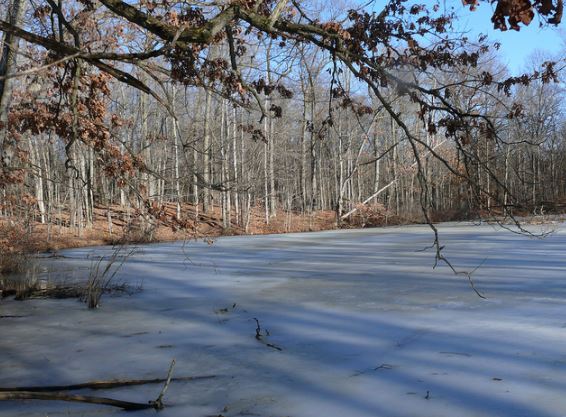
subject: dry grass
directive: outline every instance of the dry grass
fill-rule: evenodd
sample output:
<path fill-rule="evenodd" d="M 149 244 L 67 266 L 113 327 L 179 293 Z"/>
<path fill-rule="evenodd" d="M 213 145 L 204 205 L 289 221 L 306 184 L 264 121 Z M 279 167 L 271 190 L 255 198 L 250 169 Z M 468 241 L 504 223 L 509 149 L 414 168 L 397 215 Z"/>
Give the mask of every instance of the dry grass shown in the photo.
<path fill-rule="evenodd" d="M 115 248 L 111 256 L 105 260 L 102 256 L 91 265 L 88 281 L 84 292 L 81 296 L 81 300 L 86 303 L 89 309 L 99 308 L 101 298 L 103 294 L 110 292 L 113 286 L 113 280 L 120 269 L 130 256 L 134 254 L 135 249 L 126 250 L 122 245 Z"/>
<path fill-rule="evenodd" d="M 14 274 L 25 273 L 29 267 L 31 262 L 29 254 L 35 250 L 37 246 L 34 241 L 33 237 L 21 226 L 17 224 L 5 223 L 0 223 L 0 279 L 9 274 Z"/>

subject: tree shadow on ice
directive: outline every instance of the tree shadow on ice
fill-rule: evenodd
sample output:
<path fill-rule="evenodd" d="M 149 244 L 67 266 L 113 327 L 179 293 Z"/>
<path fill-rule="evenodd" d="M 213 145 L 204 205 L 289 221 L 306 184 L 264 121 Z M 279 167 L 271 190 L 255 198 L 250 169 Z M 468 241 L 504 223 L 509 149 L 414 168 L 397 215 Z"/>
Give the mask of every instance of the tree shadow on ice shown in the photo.
<path fill-rule="evenodd" d="M 499 302 L 484 302 L 476 298 L 462 281 L 446 272 L 421 268 L 426 254 L 400 260 L 397 256 L 414 250 L 403 237 L 393 249 L 378 252 L 386 243 L 362 244 L 341 241 L 334 256 L 318 245 L 276 250 L 256 243 L 255 248 L 241 247 L 239 238 L 215 247 L 194 246 L 188 265 L 176 244 L 152 247 L 152 252 L 134 258 L 124 266 L 124 278 L 136 279 L 144 274 L 144 292 L 132 298 L 107 300 L 100 311 L 90 312 L 69 301 L 54 305 L 37 302 L 37 320 L 26 320 L 1 341 L 0 376 L 3 385 L 30 383 L 72 383 L 90 379 L 128 376 L 145 377 L 163 373 L 172 357 L 177 358 L 177 374 L 217 374 L 217 379 L 196 384 L 172 384 L 168 407 L 161 416 L 185 416 L 188 408 L 198 405 L 219 412 L 228 405 L 225 415 L 314 415 L 408 417 L 496 415 L 500 417 L 551 417 L 566 406 L 562 393 L 565 385 L 566 348 L 557 314 L 565 288 L 555 273 L 545 280 L 532 280 L 530 269 L 516 271 L 515 277 L 480 275 L 482 283 Z M 508 271 L 519 249 L 509 248 L 485 271 Z M 525 316 L 527 306 L 515 301 L 530 294 L 545 295 L 555 301 L 536 305 L 532 316 Z M 255 340 L 255 317 L 269 331 L 268 340 L 284 349 L 280 353 Z M 559 269 L 561 248 L 554 245 L 548 255 Z M 134 400 L 144 400 L 146 389 L 123 392 Z M 19 404 L 1 404 L 8 416 Z M 475 255 L 459 252 L 458 256 L 471 262 Z M 552 292 L 544 285 L 552 283 Z"/>

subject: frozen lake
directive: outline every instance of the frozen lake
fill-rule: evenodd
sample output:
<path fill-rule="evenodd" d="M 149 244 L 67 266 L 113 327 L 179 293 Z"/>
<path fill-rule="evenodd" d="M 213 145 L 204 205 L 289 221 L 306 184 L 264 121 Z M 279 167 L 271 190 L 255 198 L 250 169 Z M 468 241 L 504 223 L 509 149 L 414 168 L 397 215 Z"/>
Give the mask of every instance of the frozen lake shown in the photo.
<path fill-rule="evenodd" d="M 103 298 L 101 308 L 92 312 L 75 300 L 0 301 L 0 316 L 25 316 L 0 319 L 0 386 L 71 384 L 97 379 L 163 377 L 172 359 L 176 358 L 175 376 L 216 375 L 215 379 L 172 383 L 166 396 L 167 408 L 157 414 L 161 417 L 250 416 L 275 417 L 481 417 L 566 417 L 566 226 L 542 241 L 486 226 L 450 224 L 440 228 L 446 255 L 458 269 L 471 270 L 484 263 L 473 275 L 476 285 L 488 300 L 481 300 L 471 289 L 465 277 L 453 275 L 445 265 L 433 270 L 434 253 L 420 251 L 433 242 L 429 227 L 421 226 L 269 236 L 219 238 L 212 246 L 205 243 L 169 243 L 144 246 L 126 262 L 116 279 L 134 286 L 141 284 L 144 291 L 130 296 Z M 0 416 L 155 416 L 155 410 L 129 413 L 102 406 L 37 401 L 31 402 L 0 402 Z M 87 276 L 93 257 L 111 254 L 111 248 L 87 248 L 62 251 L 65 258 L 44 260 L 49 269 Z M 113 390 L 81 393 L 141 402 L 154 399 L 162 388 L 159 384 Z M 264 340 L 283 349 L 279 351 L 255 339 L 256 317 L 269 334 Z"/>

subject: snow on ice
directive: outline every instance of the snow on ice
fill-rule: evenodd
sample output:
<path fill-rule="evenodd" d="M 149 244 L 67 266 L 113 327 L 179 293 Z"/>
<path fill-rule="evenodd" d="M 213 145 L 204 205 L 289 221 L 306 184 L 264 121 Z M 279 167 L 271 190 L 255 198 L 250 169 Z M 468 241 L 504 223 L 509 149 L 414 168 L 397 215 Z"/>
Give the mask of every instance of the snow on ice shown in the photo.
<path fill-rule="evenodd" d="M 175 376 L 216 375 L 214 379 L 172 383 L 165 398 L 167 407 L 158 413 L 160 417 L 248 416 L 307 417 L 557 417 L 566 415 L 566 228 L 561 226 L 543 241 L 515 234 L 487 225 L 450 224 L 440 227 L 447 258 L 459 269 L 470 271 L 483 264 L 473 275 L 476 286 L 488 299 L 482 300 L 471 290 L 465 276 L 455 276 L 445 265 L 433 269 L 434 253 L 421 250 L 431 244 L 431 229 L 423 226 L 218 239 L 213 245 L 198 242 L 143 245 L 124 265 L 115 279 L 144 289 L 130 296 L 104 296 L 101 308 L 92 312 L 75 300 L 0 301 L 0 315 L 25 316 L 0 320 L 0 386 L 71 384 L 98 379 L 165 377 L 171 359 L 176 358 Z M 157 414 L 152 410 L 130 413 L 103 406 L 44 401 L 14 402 L 0 402 L 0 416 L 148 416 Z M 111 256 L 111 247 L 63 250 L 64 258 L 42 260 L 51 273 L 88 279 L 88 270 L 96 256 Z M 143 402 L 156 398 L 162 386 L 148 385 L 92 393 L 86 390 L 80 393 Z M 257 317 L 262 330 L 262 341 L 255 340 Z"/>

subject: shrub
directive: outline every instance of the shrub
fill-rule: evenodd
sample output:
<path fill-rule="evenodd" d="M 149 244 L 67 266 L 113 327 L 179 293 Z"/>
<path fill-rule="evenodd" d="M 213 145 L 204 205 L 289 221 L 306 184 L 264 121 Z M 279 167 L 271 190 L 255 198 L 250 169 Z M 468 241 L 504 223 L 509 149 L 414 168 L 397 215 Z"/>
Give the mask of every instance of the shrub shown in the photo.
<path fill-rule="evenodd" d="M 97 261 L 93 261 L 90 269 L 88 281 L 81 300 L 86 303 L 89 309 L 93 309 L 99 307 L 101 297 L 105 292 L 109 292 L 111 288 L 111 284 L 116 275 L 126 261 L 135 251 L 134 249 L 124 252 L 124 247 L 120 246 L 115 248 L 110 258 L 106 261 L 106 265 L 103 267 L 104 257 L 100 257 Z"/>

